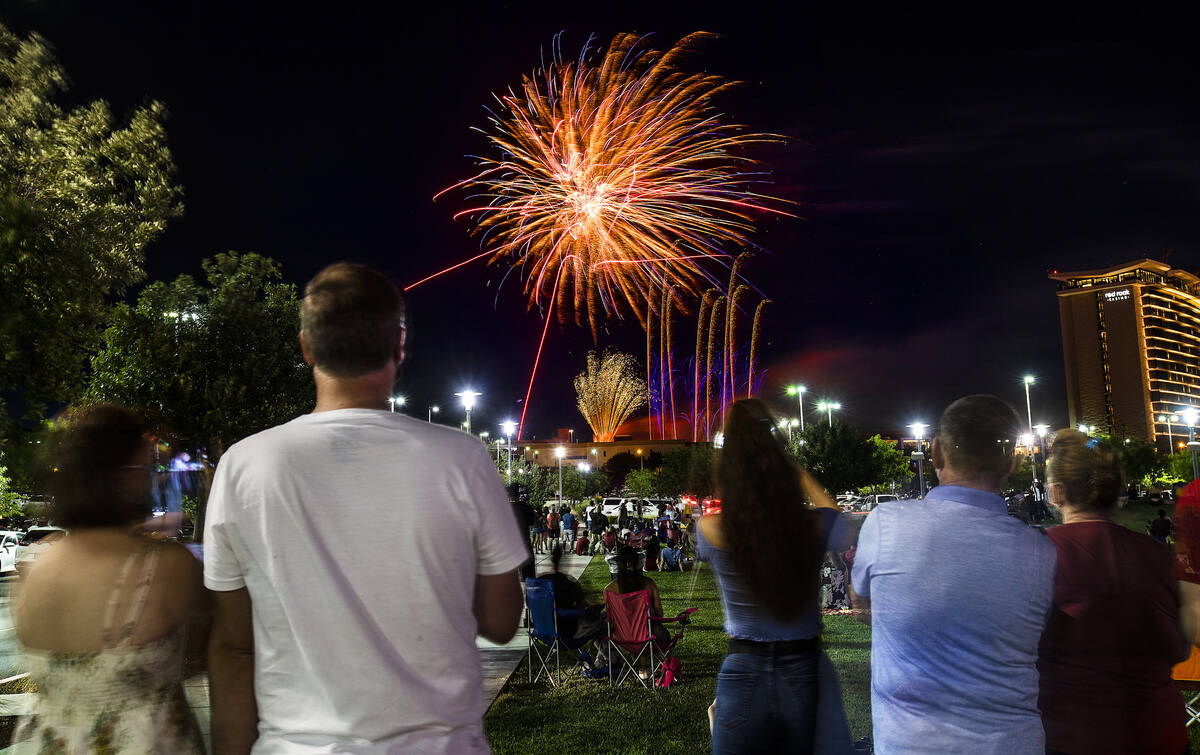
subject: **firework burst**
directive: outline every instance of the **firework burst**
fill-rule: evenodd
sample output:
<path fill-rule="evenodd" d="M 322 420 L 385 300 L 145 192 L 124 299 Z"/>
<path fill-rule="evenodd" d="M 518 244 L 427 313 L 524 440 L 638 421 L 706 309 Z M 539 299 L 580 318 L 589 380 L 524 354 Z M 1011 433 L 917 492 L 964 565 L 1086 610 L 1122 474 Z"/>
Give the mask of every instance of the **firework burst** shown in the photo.
<path fill-rule="evenodd" d="M 592 429 L 595 442 L 608 442 L 613 440 L 619 426 L 646 402 L 647 386 L 638 376 L 638 365 L 634 358 L 626 354 L 608 351 L 600 354 L 593 351 L 588 353 L 586 370 L 576 377 L 574 382 L 579 410 Z"/>
<path fill-rule="evenodd" d="M 732 83 L 712 74 L 684 72 L 679 64 L 708 34 L 695 32 L 664 52 L 645 47 L 640 37 L 623 33 L 615 37 L 602 57 L 587 45 L 577 60 L 565 61 L 556 47 L 551 64 L 525 78 L 519 91 L 500 97 L 486 135 L 499 156 L 480 158 L 481 172 L 457 185 L 485 201 L 456 215 L 475 219 L 474 231 L 483 234 L 490 264 L 504 265 L 520 273 L 529 307 L 550 307 L 561 320 L 587 321 L 595 334 L 604 318 L 632 313 L 645 328 L 662 291 L 674 289 L 676 306 L 687 307 L 681 293 L 692 296 L 715 280 L 703 265 L 709 260 L 729 258 L 724 248 L 744 246 L 753 227 L 750 213 L 758 210 L 779 211 L 770 207 L 771 199 L 750 189 L 764 178 L 740 152 L 747 144 L 780 141 L 775 135 L 748 132 L 738 125 L 722 123 L 711 99 Z"/>

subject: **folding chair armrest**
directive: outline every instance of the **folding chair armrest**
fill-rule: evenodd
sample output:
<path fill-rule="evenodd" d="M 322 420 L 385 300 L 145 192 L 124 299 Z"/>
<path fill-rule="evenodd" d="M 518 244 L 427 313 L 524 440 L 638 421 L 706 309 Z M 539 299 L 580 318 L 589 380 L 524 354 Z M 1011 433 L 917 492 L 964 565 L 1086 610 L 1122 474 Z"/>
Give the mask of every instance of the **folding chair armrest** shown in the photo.
<path fill-rule="evenodd" d="M 666 623 L 680 621 L 685 622 L 689 620 L 691 614 L 698 610 L 698 607 L 694 607 L 686 609 L 676 616 L 671 618 L 651 616 L 650 620 L 661 623 Z"/>

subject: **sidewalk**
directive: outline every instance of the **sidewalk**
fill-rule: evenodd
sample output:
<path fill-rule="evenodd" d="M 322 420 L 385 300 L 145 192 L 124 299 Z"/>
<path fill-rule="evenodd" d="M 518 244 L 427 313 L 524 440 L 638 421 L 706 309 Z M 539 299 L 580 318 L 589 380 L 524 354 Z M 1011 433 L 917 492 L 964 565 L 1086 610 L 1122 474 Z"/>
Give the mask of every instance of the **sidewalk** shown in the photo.
<path fill-rule="evenodd" d="M 497 645 L 481 638 L 476 640 L 482 662 L 485 709 L 489 708 L 528 651 L 527 633 L 523 626 L 518 628 L 517 633 L 511 641 L 503 645 Z M 591 561 L 592 556 L 576 556 L 572 553 L 564 555 L 559 566 L 562 573 L 578 578 Z M 535 554 L 535 575 L 549 569 L 549 554 Z"/>

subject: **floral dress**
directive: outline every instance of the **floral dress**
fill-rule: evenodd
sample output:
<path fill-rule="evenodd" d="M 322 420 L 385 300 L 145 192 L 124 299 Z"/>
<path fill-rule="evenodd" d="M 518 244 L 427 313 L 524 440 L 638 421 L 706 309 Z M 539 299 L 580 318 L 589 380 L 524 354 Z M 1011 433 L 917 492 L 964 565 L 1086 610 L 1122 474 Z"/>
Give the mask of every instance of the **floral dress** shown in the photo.
<path fill-rule="evenodd" d="M 15 735 L 13 752 L 52 755 L 82 753 L 105 755 L 123 753 L 204 754 L 204 746 L 200 731 L 182 689 L 182 673 L 186 631 L 184 627 L 147 644 L 129 645 L 152 579 L 159 549 L 149 544 L 128 557 L 106 611 L 104 649 L 92 652 L 66 653 L 25 648 L 25 657 L 31 679 L 39 690 L 32 714 L 22 720 Z M 136 560 L 143 562 L 129 619 L 114 632 L 112 620 L 117 600 Z"/>

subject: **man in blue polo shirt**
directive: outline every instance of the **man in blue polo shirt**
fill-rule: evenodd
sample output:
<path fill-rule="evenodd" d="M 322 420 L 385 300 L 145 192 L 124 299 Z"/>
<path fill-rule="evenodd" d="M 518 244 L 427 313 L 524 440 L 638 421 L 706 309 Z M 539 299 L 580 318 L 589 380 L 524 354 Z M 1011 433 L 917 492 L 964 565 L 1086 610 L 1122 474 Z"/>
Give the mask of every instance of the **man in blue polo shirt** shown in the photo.
<path fill-rule="evenodd" d="M 860 533 L 851 582 L 872 623 L 872 707 L 875 750 L 880 753 L 1044 753 L 1044 735 L 1038 707 L 1037 646 L 1051 606 L 1056 556 L 1054 547 L 1042 533 L 1009 516 L 999 492 L 1018 462 L 1011 451 L 1021 423 L 1013 408 L 994 396 L 973 395 L 957 400 L 944 411 L 932 444 L 932 460 L 940 482 L 924 499 L 882 503 L 867 518 Z"/>

